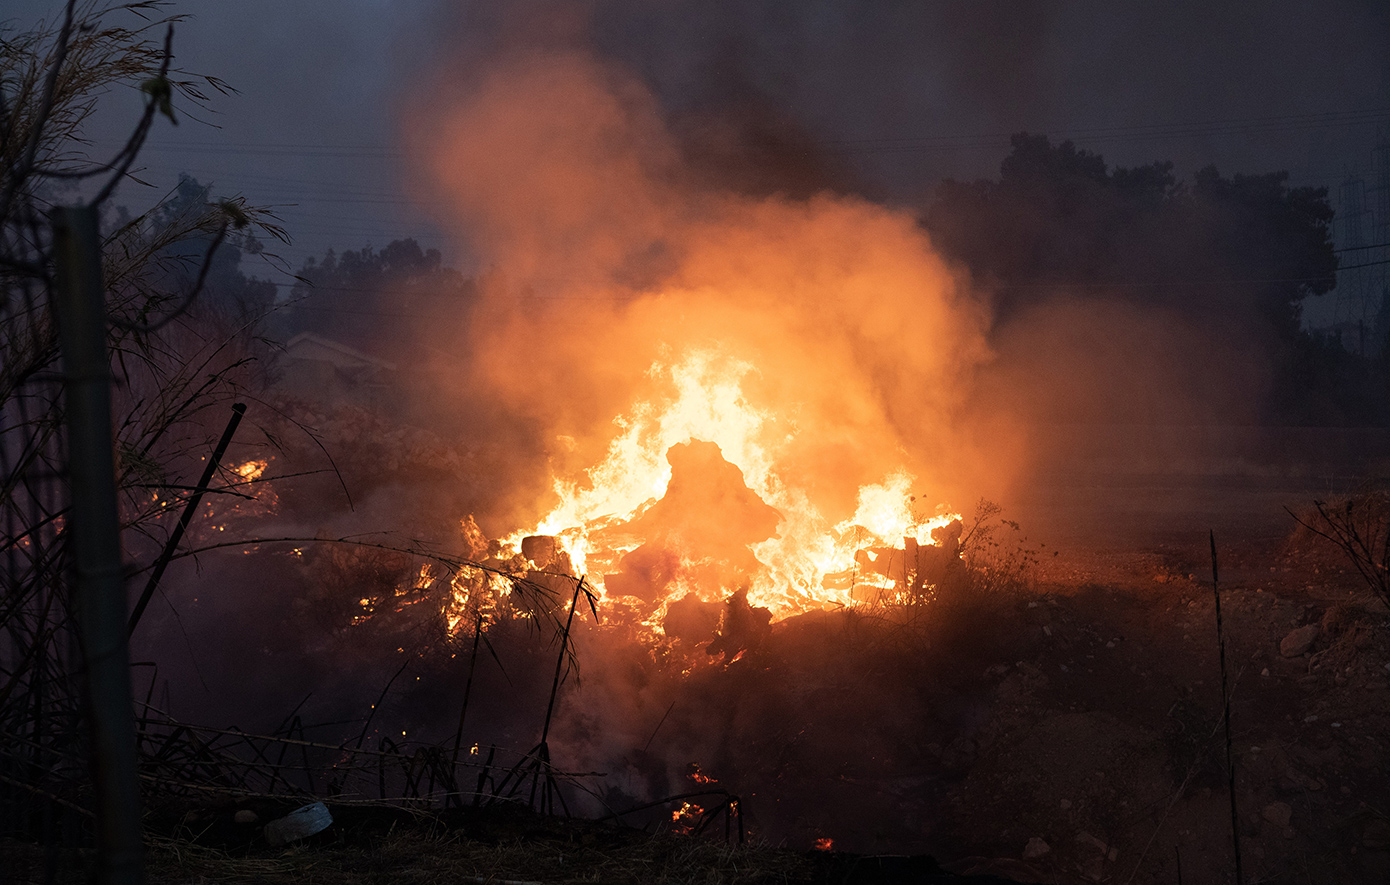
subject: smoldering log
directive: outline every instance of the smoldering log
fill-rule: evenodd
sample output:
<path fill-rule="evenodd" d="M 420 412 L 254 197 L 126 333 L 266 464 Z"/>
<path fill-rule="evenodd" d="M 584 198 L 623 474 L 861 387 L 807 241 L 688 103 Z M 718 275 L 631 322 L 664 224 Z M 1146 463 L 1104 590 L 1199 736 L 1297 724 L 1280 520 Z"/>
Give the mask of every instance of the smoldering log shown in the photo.
<path fill-rule="evenodd" d="M 701 601 L 693 592 L 670 604 L 662 624 L 663 632 L 669 637 L 692 643 L 706 642 L 716 635 L 721 615 L 721 604 Z"/>
<path fill-rule="evenodd" d="M 960 538 L 963 532 L 963 523 L 958 519 L 948 524 L 934 528 L 931 532 L 932 544 L 922 544 L 914 537 L 905 537 L 903 547 L 877 546 L 863 548 L 855 552 L 856 569 L 825 575 L 821 584 L 829 589 L 852 590 L 861 575 L 871 574 L 890 579 L 898 590 L 908 590 L 915 596 L 923 592 L 926 587 L 938 585 L 949 579 L 952 573 L 962 567 Z"/>
<path fill-rule="evenodd" d="M 756 648 L 771 631 L 771 612 L 768 608 L 752 606 L 747 599 L 749 588 L 745 586 L 735 591 L 726 601 L 714 640 L 707 646 L 706 653 L 710 655 L 722 655 L 726 661 L 734 659 L 741 652 Z"/>
<path fill-rule="evenodd" d="M 622 527 L 622 532 L 646 541 L 621 559 L 618 572 L 605 575 L 605 587 L 617 594 L 652 601 L 659 599 L 682 570 L 691 570 L 690 563 L 700 563 L 691 577 L 702 586 L 736 586 L 762 567 L 748 546 L 774 537 L 782 518 L 780 512 L 766 503 L 746 483 L 741 469 L 724 458 L 719 446 L 711 442 L 696 440 L 671 446 L 666 455 L 672 470 L 664 496 Z"/>

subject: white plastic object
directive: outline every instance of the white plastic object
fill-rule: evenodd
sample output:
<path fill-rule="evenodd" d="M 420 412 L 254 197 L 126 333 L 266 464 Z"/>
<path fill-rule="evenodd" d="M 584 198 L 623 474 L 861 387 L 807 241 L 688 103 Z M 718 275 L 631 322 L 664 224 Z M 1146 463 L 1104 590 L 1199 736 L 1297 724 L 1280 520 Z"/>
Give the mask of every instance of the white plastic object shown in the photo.
<path fill-rule="evenodd" d="M 285 816 L 267 823 L 264 831 L 265 837 L 270 845 L 278 846 L 311 836 L 324 830 L 333 823 L 332 818 L 326 806 L 321 802 L 315 802 L 296 809 Z"/>

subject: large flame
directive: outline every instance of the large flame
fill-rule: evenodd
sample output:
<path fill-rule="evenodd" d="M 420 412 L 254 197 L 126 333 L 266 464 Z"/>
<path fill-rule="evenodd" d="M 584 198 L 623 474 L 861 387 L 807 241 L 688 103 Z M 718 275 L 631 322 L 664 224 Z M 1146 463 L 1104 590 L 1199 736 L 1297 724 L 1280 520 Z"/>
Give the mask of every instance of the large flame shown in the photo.
<path fill-rule="evenodd" d="M 571 566 L 616 602 L 639 595 L 644 618 L 688 594 L 711 602 L 747 585 L 749 602 L 781 615 L 863 599 L 863 588 L 902 585 L 901 567 L 873 549 L 931 545 L 931 531 L 952 519 L 934 506 L 975 481 L 980 461 L 955 424 L 973 371 L 986 357 L 983 309 L 961 289 L 911 215 L 850 197 L 823 195 L 807 201 L 751 197 L 710 189 L 685 172 L 656 102 L 632 77 L 579 53 L 522 54 L 487 65 L 487 74 L 457 94 L 441 84 L 411 126 L 434 200 L 443 196 L 470 248 L 492 266 L 468 329 L 469 391 L 488 391 L 550 433 L 555 497 L 508 541 L 514 553 L 527 534 L 557 537 Z"/>
<path fill-rule="evenodd" d="M 505 540 L 515 550 L 527 535 L 555 536 L 561 541 L 576 575 L 587 575 L 601 595 L 622 597 L 606 585 L 604 571 L 620 567 L 621 560 L 649 538 L 620 530 L 638 523 L 660 500 L 669 500 L 673 449 L 696 442 L 714 443 L 723 459 L 733 464 L 756 497 L 777 511 L 775 536 L 748 544 L 758 566 L 746 578 L 750 604 L 769 608 L 776 619 L 813 609 L 855 603 L 858 588 L 893 588 L 891 576 L 861 568 L 855 553 L 870 547 L 896 547 L 910 540 L 932 546 L 931 531 L 960 517 L 941 510 L 929 516 L 913 510 L 912 475 L 901 469 L 858 490 L 856 510 L 844 518 L 820 512 L 804 490 L 788 483 L 780 472 L 794 446 L 798 430 L 790 416 L 769 403 L 753 401 L 743 390 L 743 379 L 756 371 L 751 364 L 725 354 L 696 349 L 674 364 L 655 363 L 646 374 L 666 396 L 641 400 L 614 421 L 617 431 L 603 461 L 587 471 L 584 482 L 558 480 L 555 489 L 560 503 L 534 527 Z M 660 620 L 670 603 L 689 594 L 710 603 L 736 589 L 708 579 L 711 574 L 688 544 L 674 541 L 672 576 L 655 605 L 653 620 Z M 729 509 L 683 514 L 685 519 L 717 521 L 730 519 Z M 837 573 L 850 573 L 849 581 L 826 580 Z"/>

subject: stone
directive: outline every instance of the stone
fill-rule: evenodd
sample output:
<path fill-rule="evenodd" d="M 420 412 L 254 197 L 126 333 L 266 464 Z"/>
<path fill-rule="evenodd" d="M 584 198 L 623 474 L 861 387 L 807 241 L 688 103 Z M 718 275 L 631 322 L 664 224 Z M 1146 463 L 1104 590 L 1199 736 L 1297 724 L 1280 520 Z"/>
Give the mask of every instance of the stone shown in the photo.
<path fill-rule="evenodd" d="M 1308 652 L 1320 634 L 1320 627 L 1316 624 L 1310 624 L 1290 631 L 1280 642 L 1280 654 L 1285 657 L 1297 657 Z"/>
<path fill-rule="evenodd" d="M 1379 851 L 1385 851 L 1390 850 L 1390 821 L 1382 818 L 1376 818 L 1367 823 L 1362 836 L 1362 845 L 1367 849 Z"/>
<path fill-rule="evenodd" d="M 1078 867 L 1083 876 L 1092 881 L 1099 882 L 1103 880 L 1105 876 L 1105 856 L 1097 856 L 1079 864 Z"/>
<path fill-rule="evenodd" d="M 1022 852 L 1022 858 L 1025 860 L 1032 860 L 1050 853 L 1051 849 L 1047 842 L 1038 837 L 1032 837 L 1028 841 Z"/>
<path fill-rule="evenodd" d="M 1108 852 L 1109 847 L 1106 843 L 1094 836 L 1084 831 L 1077 835 L 1076 840 L 1079 844 L 1087 846 L 1097 851 L 1103 855 Z"/>
<path fill-rule="evenodd" d="M 943 749 L 941 757 L 942 764 L 949 769 L 956 770 L 965 769 L 972 765 L 975 759 L 977 748 L 975 742 L 961 734 Z"/>
<path fill-rule="evenodd" d="M 246 825 L 254 824 L 259 821 L 259 817 L 255 811 L 248 809 L 241 809 L 236 812 L 233 819 L 235 824 Z"/>
<path fill-rule="evenodd" d="M 1260 813 L 1262 817 L 1271 824 L 1282 829 L 1288 828 L 1291 820 L 1292 808 L 1288 803 L 1280 802 L 1272 802 L 1265 806 Z"/>

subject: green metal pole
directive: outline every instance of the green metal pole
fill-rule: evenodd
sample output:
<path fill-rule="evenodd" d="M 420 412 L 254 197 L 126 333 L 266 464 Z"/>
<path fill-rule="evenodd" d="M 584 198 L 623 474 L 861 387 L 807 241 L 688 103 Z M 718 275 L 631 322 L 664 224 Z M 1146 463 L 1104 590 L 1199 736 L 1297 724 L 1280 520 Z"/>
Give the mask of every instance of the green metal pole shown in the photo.
<path fill-rule="evenodd" d="M 106 885 L 139 885 L 144 881 L 134 720 L 126 627 L 126 604 L 118 517 L 110 393 L 111 372 L 107 351 L 99 230 L 96 209 L 88 206 L 58 208 L 52 215 L 57 286 L 53 300 L 62 357 L 67 418 L 71 504 L 69 528 L 73 570 L 72 594 L 83 657 L 87 706 L 92 738 L 93 779 L 96 793 L 97 881 Z"/>

